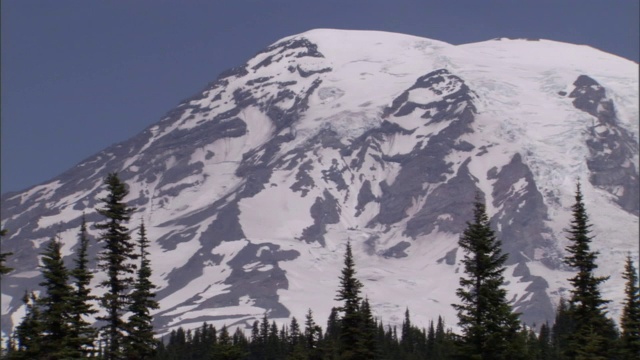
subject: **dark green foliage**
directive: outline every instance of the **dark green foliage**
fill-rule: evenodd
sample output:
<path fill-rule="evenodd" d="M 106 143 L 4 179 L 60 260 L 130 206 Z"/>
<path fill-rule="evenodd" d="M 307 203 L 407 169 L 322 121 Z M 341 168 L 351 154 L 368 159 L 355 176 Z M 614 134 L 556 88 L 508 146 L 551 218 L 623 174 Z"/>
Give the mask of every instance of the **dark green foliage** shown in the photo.
<path fill-rule="evenodd" d="M 107 314 L 98 319 L 106 322 L 103 328 L 107 344 L 104 350 L 106 360 L 124 359 L 123 347 L 128 327 L 123 317 L 129 303 L 129 289 L 134 280 L 132 275 L 135 271 L 135 265 L 130 262 L 136 259 L 135 245 L 131 240 L 126 224 L 129 220 L 133 209 L 127 206 L 123 199 L 129 194 L 126 186 L 115 173 L 110 173 L 105 180 L 108 192 L 108 197 L 101 199 L 104 207 L 96 211 L 105 217 L 105 223 L 96 224 L 96 228 L 103 230 L 100 239 L 103 243 L 103 250 L 99 257 L 99 268 L 105 272 L 108 277 L 99 285 L 107 289 L 100 301 Z"/>
<path fill-rule="evenodd" d="M 621 319 L 622 336 L 618 342 L 614 325 L 605 315 L 603 308 L 607 301 L 600 297 L 598 285 L 607 278 L 593 276 L 597 253 L 589 251 L 589 226 L 578 186 L 569 241 L 567 263 L 579 271 L 570 281 L 574 286 L 569 303 L 561 299 L 553 328 L 543 323 L 537 336 L 530 327 L 521 326 L 506 300 L 503 273 L 506 258 L 489 224 L 484 203 L 477 197 L 474 209 L 474 220 L 462 234 L 459 244 L 466 252 L 462 261 L 467 278 L 461 278 L 457 293 L 462 303 L 456 305 L 463 334 L 459 336 L 446 328 L 442 318 L 429 323 L 428 331 L 413 324 L 407 308 L 401 329 L 386 325 L 375 319 L 368 299 L 361 299 L 362 283 L 357 279 L 351 244 L 347 244 L 336 300 L 342 301 L 342 306 L 331 310 L 325 334 L 315 321 L 311 309 L 307 312 L 303 331 L 295 316 L 288 325 L 269 321 L 266 313 L 248 329 L 237 326 L 232 335 L 226 325 L 219 331 L 206 323 L 193 330 L 176 329 L 159 341 L 154 338 L 151 310 L 158 308 L 150 278 L 152 273 L 144 224 L 140 227 L 137 247 L 131 242 L 126 225 L 132 211 L 123 201 L 128 191 L 113 173 L 106 178 L 109 193 L 98 212 L 107 218 L 98 226 L 104 246 L 98 265 L 108 277 L 101 285 L 108 290 L 100 302 L 107 314 L 103 319 L 107 324 L 101 338 L 93 342 L 95 331 L 86 319 L 97 311 L 92 308 L 89 288 L 92 276 L 88 268 L 87 248 L 89 243 L 84 216 L 80 230 L 74 269 L 67 272 L 61 257 L 59 241 L 53 239 L 42 254 L 43 294 L 39 299 L 32 293 L 26 293 L 23 300 L 27 313 L 7 342 L 7 349 L 0 357 L 4 359 L 65 359 L 89 357 L 101 359 L 213 360 L 222 359 L 298 360 L 351 359 L 435 360 L 454 359 L 520 359 L 524 360 L 575 359 L 638 359 L 640 299 L 637 272 L 629 256 L 623 273 L 626 280 L 624 311 Z M 126 311 L 131 314 L 127 322 L 122 318 Z M 251 336 L 247 338 L 245 330 L 250 330 Z"/>
<path fill-rule="evenodd" d="M 69 284 L 70 273 L 63 261 L 61 254 L 61 244 L 56 238 L 52 238 L 47 244 L 41 258 L 42 263 L 41 268 L 42 275 L 44 279 L 39 285 L 43 287 L 43 294 L 36 303 L 40 308 L 40 313 L 42 335 L 40 341 L 41 352 L 52 359 L 76 358 L 81 356 L 81 352 L 74 348 L 71 337 L 72 305 L 74 289 Z"/>
<path fill-rule="evenodd" d="M 70 337 L 72 347 L 76 352 L 87 356 L 91 354 L 96 335 L 96 331 L 91 325 L 86 318 L 98 312 L 91 303 L 96 297 L 91 295 L 90 283 L 93 276 L 88 266 L 89 262 L 87 253 L 89 242 L 85 218 L 83 214 L 81 226 L 78 236 L 78 244 L 76 250 L 77 254 L 74 260 L 75 266 L 70 275 L 74 278 L 73 285 L 74 287 L 71 302 Z"/>
<path fill-rule="evenodd" d="M 151 263 L 148 257 L 149 254 L 147 250 L 149 243 L 146 234 L 147 233 L 143 222 L 139 228 L 138 237 L 138 255 L 140 262 L 133 291 L 130 296 L 131 300 L 129 308 L 131 315 L 128 320 L 128 333 L 126 347 L 127 358 L 132 360 L 137 359 L 150 359 L 155 352 L 156 342 L 154 338 L 153 323 L 153 318 L 150 313 L 151 311 L 159 308 L 158 301 L 154 300 L 155 294 L 154 289 L 157 287 L 151 282 L 150 278 L 152 274 Z"/>
<path fill-rule="evenodd" d="M 341 358 L 346 360 L 357 359 L 369 359 L 369 350 L 362 348 L 362 318 L 360 310 L 360 304 L 361 300 L 360 293 L 363 284 L 355 277 L 356 271 L 350 242 L 347 242 L 346 250 L 344 258 L 344 266 L 341 272 L 340 281 L 340 285 L 335 300 L 344 302 L 339 309 L 343 314 L 340 320 L 340 335 L 339 340 L 340 344 L 339 349 Z"/>
<path fill-rule="evenodd" d="M 460 287 L 456 293 L 461 300 L 461 304 L 453 304 L 454 308 L 458 311 L 459 324 L 463 331 L 464 339 L 460 354 L 467 358 L 490 359 L 494 360 L 506 359 L 520 327 L 517 314 L 513 313 L 507 301 L 503 273 L 505 269 L 504 264 L 508 255 L 501 252 L 501 242 L 497 240 L 490 226 L 484 203 L 477 195 L 474 207 L 474 218 L 472 223 L 467 223 L 467 227 L 460 238 L 459 246 L 466 252 L 462 261 L 466 277 L 460 277 Z"/>
<path fill-rule="evenodd" d="M 364 298 L 360 307 L 361 325 L 359 342 L 357 345 L 360 350 L 360 358 L 374 359 L 378 353 L 375 339 L 377 327 L 376 323 L 374 319 L 368 299 Z"/>
<path fill-rule="evenodd" d="M 401 333 L 400 345 L 402 352 L 404 358 L 411 359 L 417 359 L 422 357 L 420 356 L 426 354 L 433 349 L 433 342 L 435 339 L 435 333 L 433 329 L 433 323 L 431 322 L 430 332 L 431 330 L 431 344 L 429 344 L 428 335 L 424 330 L 416 327 L 411 324 L 409 309 L 406 309 L 404 320 L 402 324 Z"/>
<path fill-rule="evenodd" d="M 9 252 L 5 253 L 0 252 L 0 277 L 8 273 L 13 270 L 12 268 L 5 266 L 5 264 L 7 257 L 11 256 L 13 254 Z M 8 230 L 4 229 L 0 229 L 0 245 L 2 237 L 6 236 Z"/>
<path fill-rule="evenodd" d="M 568 254 L 565 258 L 565 263 L 578 271 L 576 275 L 568 280 L 572 285 L 569 314 L 573 323 L 573 329 L 569 336 L 566 350 L 564 354 L 570 357 L 583 357 L 587 359 L 595 359 L 612 357 L 613 344 L 617 336 L 615 326 L 611 320 L 607 318 L 604 305 L 610 301 L 602 299 L 602 297 L 598 286 L 609 278 L 595 276 L 594 272 L 597 267 L 596 261 L 598 253 L 590 249 L 590 244 L 592 240 L 589 219 L 584 204 L 579 182 L 576 187 L 575 202 L 572 208 L 572 218 L 570 227 L 567 231 L 570 244 L 566 249 Z"/>
<path fill-rule="evenodd" d="M 322 331 L 321 327 L 316 324 L 313 318 L 313 314 L 311 309 L 309 309 L 305 318 L 304 340 L 305 348 L 305 352 L 307 355 L 307 359 L 312 360 L 321 360 L 321 353 L 320 344 L 322 340 Z"/>
<path fill-rule="evenodd" d="M 622 315 L 620 321 L 621 330 L 620 345 L 620 351 L 623 359 L 640 359 L 640 291 L 638 281 L 638 274 L 630 255 L 628 255 L 625 264 L 623 277 L 626 281 L 625 286 L 625 297 Z"/>
<path fill-rule="evenodd" d="M 552 354 L 552 359 L 565 359 L 569 358 L 565 355 L 568 351 L 569 339 L 575 328 L 575 325 L 570 314 L 571 313 L 570 309 L 571 305 L 565 300 L 561 298 L 558 308 L 556 310 L 556 315 L 553 327 L 552 328 L 551 340 Z"/>
<path fill-rule="evenodd" d="M 456 344 L 455 343 L 455 336 L 449 331 L 445 331 L 445 323 L 443 318 L 439 316 L 434 336 L 434 341 L 432 357 L 435 360 L 442 360 L 451 358 L 455 351 Z"/>
<path fill-rule="evenodd" d="M 411 324 L 409 311 L 408 307 L 405 311 L 405 317 L 402 326 L 401 339 L 400 344 L 402 348 L 405 353 L 413 353 L 415 348 L 414 341 L 411 330 L 412 326 Z"/>
<path fill-rule="evenodd" d="M 234 339 L 230 336 L 228 330 L 224 325 L 220 332 L 216 346 L 214 348 L 213 355 L 213 359 L 220 360 L 237 360 L 244 359 L 246 354 L 243 350 L 241 343 L 234 343 Z"/>
<path fill-rule="evenodd" d="M 38 305 L 38 299 L 33 292 L 26 292 L 22 299 L 24 305 L 26 309 L 26 313 L 21 322 L 17 327 L 15 331 L 17 350 L 12 356 L 13 359 L 35 359 L 42 354 L 41 343 L 43 328 L 41 314 Z"/>
<path fill-rule="evenodd" d="M 547 322 L 540 327 L 538 338 L 538 354 L 537 359 L 542 360 L 551 360 L 555 358 L 553 355 L 551 339 L 551 331 Z"/>

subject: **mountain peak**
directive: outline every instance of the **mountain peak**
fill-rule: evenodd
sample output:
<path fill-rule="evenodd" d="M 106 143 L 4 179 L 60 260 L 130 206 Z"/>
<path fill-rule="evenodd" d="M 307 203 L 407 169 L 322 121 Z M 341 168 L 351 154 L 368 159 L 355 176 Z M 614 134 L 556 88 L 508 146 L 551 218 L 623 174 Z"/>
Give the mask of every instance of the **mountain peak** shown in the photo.
<path fill-rule="evenodd" d="M 358 270 L 375 313 L 387 323 L 400 323 L 403 310 L 409 305 L 415 323 L 424 325 L 440 314 L 452 319 L 461 256 L 456 241 L 469 218 L 475 194 L 483 194 L 491 220 L 509 258 L 507 276 L 512 305 L 526 323 L 552 321 L 554 304 L 565 293 L 570 272 L 561 263 L 575 180 L 584 179 L 583 190 L 596 234 L 607 234 L 607 238 L 593 241 L 602 258 L 599 269 L 605 274 L 621 274 L 617 266 L 630 250 L 637 259 L 638 185 L 638 65 L 587 47 L 548 41 L 503 40 L 457 45 L 408 35 L 370 31 L 319 29 L 280 39 L 237 67 L 223 73 L 204 90 L 181 104 L 153 126 L 124 142 L 106 149 L 43 185 L 2 197 L 2 226 L 12 231 L 3 247 L 15 254 L 8 265 L 17 269 L 2 282 L 3 331 L 16 324 L 24 288 L 36 288 L 39 245 L 57 233 L 69 262 L 83 213 L 95 239 L 100 234 L 90 226 L 102 220 L 94 210 L 103 193 L 102 182 L 107 173 L 117 172 L 130 189 L 129 204 L 138 208 L 135 218 L 145 218 L 161 309 L 154 315 L 160 334 L 179 326 L 195 327 L 203 322 L 247 326 L 266 312 L 273 318 L 302 317 L 307 308 L 326 318 L 333 302 L 344 245 L 351 239 Z M 613 275 L 603 295 L 613 301 L 609 313 L 618 315 L 623 279 Z"/>

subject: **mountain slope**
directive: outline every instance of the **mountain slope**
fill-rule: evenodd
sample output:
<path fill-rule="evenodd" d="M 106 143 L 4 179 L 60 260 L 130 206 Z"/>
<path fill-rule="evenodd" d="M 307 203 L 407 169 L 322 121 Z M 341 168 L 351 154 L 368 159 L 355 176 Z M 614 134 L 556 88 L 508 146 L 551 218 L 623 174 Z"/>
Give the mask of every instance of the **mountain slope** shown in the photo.
<path fill-rule="evenodd" d="M 131 139 L 108 148 L 45 184 L 2 197 L 2 226 L 12 231 L 3 247 L 15 253 L 9 265 L 17 269 L 2 282 L 3 332 L 15 325 L 22 313 L 20 300 L 25 288 L 35 288 L 38 282 L 37 255 L 43 242 L 59 232 L 65 254 L 71 257 L 82 213 L 90 224 L 101 220 L 94 210 L 104 192 L 102 181 L 108 172 L 117 171 L 130 188 L 129 203 L 138 209 L 130 226 L 133 230 L 142 218 L 147 225 L 160 307 L 155 320 L 161 334 L 178 325 L 190 327 L 203 323 L 247 325 L 267 311 L 271 318 L 302 317 L 309 306 L 323 322 L 332 306 L 345 243 L 352 240 L 357 269 L 375 313 L 386 322 L 399 322 L 407 305 L 420 325 L 441 314 L 453 325 L 459 273 L 457 239 L 471 215 L 471 204 L 477 192 L 486 198 L 489 215 L 509 255 L 507 278 L 514 307 L 528 324 L 552 321 L 554 304 L 566 291 L 569 272 L 561 263 L 576 178 L 582 178 L 587 207 L 594 225 L 594 248 L 601 251 L 599 271 L 613 277 L 604 285 L 604 296 L 614 300 L 609 313 L 617 317 L 622 292 L 622 260 L 629 250 L 638 258 L 638 64 L 590 48 L 557 42 L 501 39 L 457 46 L 402 34 L 358 31 L 315 30 L 277 41 L 241 66 L 223 73 L 202 92 L 185 101 L 158 122 Z"/>

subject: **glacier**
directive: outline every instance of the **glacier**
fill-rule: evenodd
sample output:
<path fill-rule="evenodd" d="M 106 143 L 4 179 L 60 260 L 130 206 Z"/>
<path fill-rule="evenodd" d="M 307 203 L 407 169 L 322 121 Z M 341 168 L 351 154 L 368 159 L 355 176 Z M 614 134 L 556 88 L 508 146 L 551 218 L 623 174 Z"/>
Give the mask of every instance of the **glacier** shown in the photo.
<path fill-rule="evenodd" d="M 475 193 L 483 194 L 492 223 L 509 257 L 506 280 L 513 307 L 529 325 L 553 322 L 554 308 L 561 296 L 567 297 L 571 272 L 562 262 L 575 184 L 580 179 L 593 228 L 593 247 L 600 252 L 597 274 L 612 277 L 602 286 L 603 297 L 613 300 L 608 309 L 613 319 L 619 318 L 623 293 L 622 267 L 627 253 L 638 263 L 638 176 L 638 64 L 590 47 L 546 40 L 502 39 L 459 45 L 402 34 L 371 31 L 317 29 L 278 40 L 241 65 L 222 73 L 201 92 L 186 100 L 142 132 L 91 157 L 49 181 L 21 192 L 1 194 L 2 227 L 11 231 L 3 241 L 3 251 L 14 252 L 7 265 L 16 269 L 2 280 L 2 331 L 4 337 L 24 314 L 20 298 L 26 289 L 37 290 L 39 247 L 56 233 L 62 239 L 64 256 L 70 265 L 81 217 L 85 213 L 93 239 L 100 235 L 91 225 L 101 220 L 95 209 L 105 192 L 102 182 L 107 173 L 117 171 L 130 188 L 128 203 L 137 208 L 130 225 L 132 232 L 143 219 L 152 244 L 150 250 L 160 309 L 153 315 L 159 335 L 178 327 L 193 328 L 206 321 L 215 325 L 247 326 L 264 315 L 283 323 L 293 316 L 301 319 L 310 307 L 320 324 L 328 317 L 336 292 L 346 241 L 352 242 L 358 275 L 376 316 L 388 324 L 401 324 L 405 308 L 410 308 L 414 325 L 425 326 L 440 314 L 455 330 L 455 292 L 460 274 L 458 238 L 470 216 Z M 101 246 L 94 240 L 90 252 L 94 258 Z"/>

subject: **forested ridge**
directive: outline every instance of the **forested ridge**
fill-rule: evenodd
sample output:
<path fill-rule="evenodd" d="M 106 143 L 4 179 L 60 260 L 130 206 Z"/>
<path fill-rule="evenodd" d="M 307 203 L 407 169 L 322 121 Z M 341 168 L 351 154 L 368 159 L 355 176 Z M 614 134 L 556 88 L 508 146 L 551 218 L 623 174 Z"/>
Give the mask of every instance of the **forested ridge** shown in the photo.
<path fill-rule="evenodd" d="M 372 312 L 368 298 L 362 296 L 363 286 L 357 275 L 357 262 L 352 253 L 351 242 L 347 243 L 335 298 L 342 305 L 332 308 L 329 318 L 318 322 L 309 308 L 304 320 L 293 319 L 287 324 L 278 324 L 265 313 L 261 321 L 255 321 L 250 329 L 220 327 L 205 323 L 194 329 L 178 328 L 160 339 L 154 332 L 152 311 L 158 308 L 151 276 L 153 267 L 147 249 L 149 244 L 144 223 L 139 224 L 132 238 L 129 221 L 135 210 L 123 202 L 129 189 L 113 172 L 104 181 L 108 193 L 96 210 L 104 219 L 95 226 L 101 231 L 98 241 L 103 247 L 98 256 L 98 268 L 107 276 L 98 285 L 106 290 L 100 298 L 92 295 L 89 285 L 93 277 L 88 265 L 88 236 L 84 218 L 78 233 L 78 243 L 73 264 L 65 264 L 62 258 L 60 238 L 52 237 L 41 254 L 41 290 L 39 296 L 31 289 L 25 289 L 23 301 L 27 313 L 1 349 L 1 359 L 74 359 L 89 358 L 110 360 L 123 359 L 263 359 L 267 360 L 296 359 L 322 360 L 327 359 L 497 359 L 549 360 L 616 359 L 640 359 L 640 293 L 637 270 L 629 254 L 621 271 L 626 282 L 622 317 L 616 321 L 608 316 L 600 287 L 608 278 L 595 275 L 598 253 L 591 249 L 591 226 L 579 183 L 576 188 L 571 220 L 567 227 L 566 264 L 576 272 L 570 280 L 570 298 L 559 301 L 554 324 L 522 324 L 508 302 L 503 274 L 507 257 L 489 222 L 483 198 L 479 193 L 473 202 L 473 215 L 459 239 L 459 246 L 464 252 L 457 296 L 459 301 L 452 305 L 457 312 L 457 333 L 440 317 L 431 321 L 426 329 L 413 325 L 410 314 L 423 309 L 406 309 L 401 327 L 387 325 Z M 0 253 L 0 275 L 12 271 L 4 263 L 11 253 Z M 97 323 L 89 321 L 98 313 Z M 3 237 L 9 229 L 2 229 Z"/>

